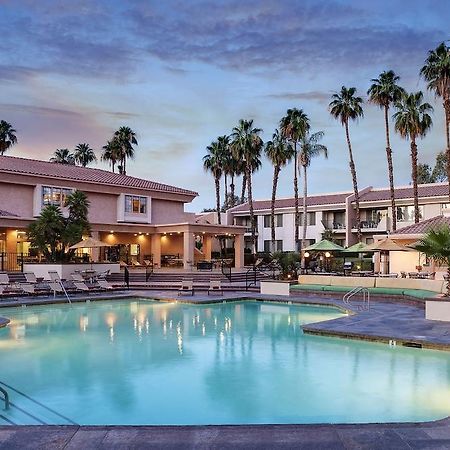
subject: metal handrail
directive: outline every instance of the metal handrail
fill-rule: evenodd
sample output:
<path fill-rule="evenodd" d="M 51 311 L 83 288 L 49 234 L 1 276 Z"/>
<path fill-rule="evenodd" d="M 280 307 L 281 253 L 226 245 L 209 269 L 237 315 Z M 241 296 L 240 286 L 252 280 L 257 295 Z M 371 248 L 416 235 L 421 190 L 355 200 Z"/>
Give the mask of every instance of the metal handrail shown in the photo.
<path fill-rule="evenodd" d="M 223 258 L 221 261 L 221 273 L 230 281 L 228 282 L 232 282 L 232 270 L 231 265 L 227 265 L 224 260 Z M 226 269 L 228 270 L 225 270 Z"/>
<path fill-rule="evenodd" d="M 7 391 L 4 388 L 0 387 L 0 393 L 4 395 L 5 409 L 6 410 L 8 410 L 10 408 L 10 404 L 9 395 Z"/>
<path fill-rule="evenodd" d="M 350 305 L 350 298 L 351 298 L 357 294 L 362 292 L 363 296 L 363 304 L 358 306 L 358 310 L 370 310 L 370 292 L 368 288 L 366 287 L 361 286 L 357 286 L 353 288 L 343 296 L 343 303 L 347 305 Z"/>

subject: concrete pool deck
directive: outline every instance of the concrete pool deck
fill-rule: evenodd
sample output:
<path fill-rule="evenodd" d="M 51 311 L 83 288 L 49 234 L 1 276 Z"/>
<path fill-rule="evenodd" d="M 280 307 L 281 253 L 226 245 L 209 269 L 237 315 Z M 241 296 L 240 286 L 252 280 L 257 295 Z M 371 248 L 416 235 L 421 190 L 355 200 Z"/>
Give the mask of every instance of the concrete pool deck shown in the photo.
<path fill-rule="evenodd" d="M 260 425 L 226 426 L 68 426 L 0 426 L 0 448 L 15 449 L 91 449 L 165 448 L 169 449 L 184 448 L 206 449 L 251 448 L 372 449 L 450 449 L 450 417 L 436 422 L 387 424 Z M 111 299 L 142 298 L 198 304 L 218 303 L 251 299 L 297 304 L 309 304 L 333 306 L 346 310 L 351 314 L 336 319 L 303 326 L 305 333 L 387 342 L 394 339 L 399 344 L 415 344 L 442 350 L 450 350 L 450 323 L 425 320 L 424 304 L 421 300 L 411 301 L 380 299 L 373 298 L 370 311 L 358 311 L 359 302 L 355 301 L 350 306 L 344 305 L 341 299 L 295 293 L 287 297 L 266 296 L 251 292 L 226 292 L 222 295 L 209 296 L 205 293 L 197 293 L 193 296 L 178 297 L 175 291 L 161 291 L 132 290 L 98 295 L 72 297 L 73 302 L 79 302 Z M 67 303 L 66 298 L 32 298 L 28 297 L 9 301 L 1 300 L 0 306 L 20 306 L 23 302 L 29 305 L 38 304 Z"/>

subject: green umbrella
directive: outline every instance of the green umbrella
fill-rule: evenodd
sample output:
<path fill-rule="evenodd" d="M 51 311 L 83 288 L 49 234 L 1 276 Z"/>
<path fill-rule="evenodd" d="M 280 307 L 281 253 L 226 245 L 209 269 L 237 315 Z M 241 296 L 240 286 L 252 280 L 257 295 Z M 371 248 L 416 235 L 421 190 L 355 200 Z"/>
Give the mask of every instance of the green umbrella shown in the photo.
<path fill-rule="evenodd" d="M 335 251 L 340 252 L 344 250 L 344 248 L 343 247 L 328 240 L 325 239 L 318 242 L 309 246 L 304 249 L 306 251 L 329 252 L 331 252 Z"/>
<path fill-rule="evenodd" d="M 342 253 L 359 253 L 374 252 L 374 250 L 371 250 L 369 246 L 366 244 L 359 242 L 343 250 Z"/>

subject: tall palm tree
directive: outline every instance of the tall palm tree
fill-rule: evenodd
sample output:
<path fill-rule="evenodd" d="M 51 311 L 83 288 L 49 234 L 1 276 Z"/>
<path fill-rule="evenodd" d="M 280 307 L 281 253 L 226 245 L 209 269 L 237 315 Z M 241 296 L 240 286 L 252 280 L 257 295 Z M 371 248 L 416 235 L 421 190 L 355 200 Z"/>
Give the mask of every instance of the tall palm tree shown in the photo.
<path fill-rule="evenodd" d="M 287 110 L 286 114 L 280 121 L 280 130 L 283 136 L 287 138 L 292 143 L 294 151 L 293 153 L 294 171 L 294 175 L 293 179 L 294 189 L 295 217 L 295 242 L 296 248 L 298 251 L 299 241 L 299 206 L 298 183 L 298 143 L 306 134 L 309 130 L 310 126 L 309 123 L 309 119 L 302 109 L 293 108 Z"/>
<path fill-rule="evenodd" d="M 330 114 L 336 119 L 340 121 L 345 130 L 349 156 L 349 165 L 352 178 L 355 201 L 355 208 L 357 227 L 357 234 L 358 240 L 360 243 L 362 237 L 361 232 L 359 196 L 356 167 L 354 162 L 349 130 L 349 121 L 352 120 L 354 121 L 363 116 L 363 111 L 362 106 L 363 101 L 361 97 L 355 95 L 356 91 L 356 87 L 347 88 L 343 85 L 339 93 L 333 94 L 332 99 L 329 105 Z"/>
<path fill-rule="evenodd" d="M 280 172 L 282 167 L 284 167 L 292 158 L 293 152 L 293 148 L 279 132 L 278 130 L 275 130 L 271 141 L 266 142 L 265 147 L 265 153 L 267 157 L 272 164 L 274 168 L 272 188 L 271 211 L 271 251 L 276 252 L 275 243 L 276 239 L 275 228 L 275 206 L 277 186 Z"/>
<path fill-rule="evenodd" d="M 207 148 L 207 154 L 203 158 L 203 166 L 205 171 L 209 172 L 213 175 L 215 184 L 216 202 L 216 207 L 218 222 L 218 224 L 221 224 L 221 218 L 220 195 L 220 180 L 223 171 L 222 166 L 222 149 L 220 145 L 217 141 L 213 141 Z"/>
<path fill-rule="evenodd" d="M 387 71 L 383 71 L 379 76 L 380 77 L 371 80 L 372 84 L 367 93 L 369 96 L 369 101 L 384 110 L 385 129 L 386 139 L 386 153 L 388 168 L 390 190 L 392 214 L 392 228 L 394 232 L 396 229 L 396 212 L 395 199 L 394 178 L 394 174 L 392 158 L 392 150 L 390 144 L 389 121 L 389 109 L 392 104 L 400 99 L 404 92 L 404 89 L 397 84 L 400 78 L 391 70 Z"/>
<path fill-rule="evenodd" d="M 135 132 L 131 128 L 126 126 L 122 126 L 116 131 L 114 135 L 117 140 L 120 150 L 120 170 L 122 174 L 126 174 L 126 162 L 127 158 L 134 158 L 135 152 L 133 145 L 138 145 Z"/>
<path fill-rule="evenodd" d="M 77 144 L 74 153 L 75 162 L 79 164 L 84 167 L 85 167 L 91 163 L 97 161 L 97 158 L 95 154 L 93 149 L 87 143 Z"/>
<path fill-rule="evenodd" d="M 114 138 L 105 143 L 107 144 L 103 146 L 103 152 L 101 156 L 101 160 L 110 163 L 111 165 L 112 172 L 115 172 L 115 164 L 119 161 L 120 157 L 120 148 L 118 140 Z"/>
<path fill-rule="evenodd" d="M 429 51 L 426 61 L 420 72 L 423 77 L 428 83 L 428 89 L 434 91 L 435 95 L 442 98 L 445 115 L 446 148 L 447 166 L 447 177 L 450 181 L 450 48 L 443 42 L 434 50 Z M 449 184 L 449 199 L 450 197 L 450 182 Z"/>
<path fill-rule="evenodd" d="M 306 247 L 307 217 L 307 198 L 308 194 L 307 183 L 307 170 L 311 163 L 312 158 L 322 155 L 326 158 L 328 158 L 328 148 L 324 145 L 319 143 L 324 135 L 323 130 L 312 134 L 308 133 L 302 138 L 300 142 L 299 165 L 303 170 L 303 212 L 302 235 L 302 250 Z M 301 268 L 305 269 L 305 260 L 304 251 L 302 251 Z"/>
<path fill-rule="evenodd" d="M 408 94 L 403 94 L 400 100 L 395 103 L 397 110 L 393 117 L 395 124 L 395 130 L 404 138 L 410 140 L 413 189 L 414 203 L 414 211 L 415 223 L 418 223 L 420 219 L 418 199 L 417 165 L 418 153 L 416 141 L 418 137 L 424 137 L 430 129 L 432 125 L 432 120 L 429 114 L 433 111 L 433 107 L 429 103 L 423 102 L 423 92 L 419 92 Z"/>
<path fill-rule="evenodd" d="M 12 126 L 12 125 L 2 119 L 0 122 L 0 155 L 3 156 L 4 152 L 10 148 L 17 143 L 16 130 Z"/>
<path fill-rule="evenodd" d="M 250 214 L 251 229 L 252 251 L 254 256 L 256 253 L 256 226 L 253 206 L 252 189 L 252 174 L 261 164 L 260 158 L 263 147 L 263 141 L 259 135 L 263 130 L 253 127 L 253 120 L 247 120 L 241 119 L 236 127 L 233 128 L 231 136 L 232 141 L 231 145 L 232 151 L 237 159 L 241 157 L 245 164 L 244 171 L 247 183 L 247 190 Z"/>
<path fill-rule="evenodd" d="M 50 159 L 50 162 L 63 164 L 70 165 L 75 165 L 75 159 L 73 154 L 66 148 L 62 149 L 56 149 L 53 155 Z"/>
<path fill-rule="evenodd" d="M 224 177 L 224 204 L 226 210 L 229 202 L 228 187 L 228 176 L 232 174 L 232 158 L 230 146 L 230 140 L 228 135 L 224 135 L 217 138 L 217 142 L 221 150 L 222 166 L 222 173 Z"/>

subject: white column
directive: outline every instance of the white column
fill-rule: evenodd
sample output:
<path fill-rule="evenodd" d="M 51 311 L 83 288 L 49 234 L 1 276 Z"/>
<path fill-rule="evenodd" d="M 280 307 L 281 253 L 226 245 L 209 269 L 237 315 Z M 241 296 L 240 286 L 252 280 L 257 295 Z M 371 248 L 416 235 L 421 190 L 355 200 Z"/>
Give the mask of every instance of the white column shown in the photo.
<path fill-rule="evenodd" d="M 183 235 L 183 265 L 185 270 L 191 269 L 194 262 L 194 249 L 195 241 L 193 233 L 189 231 L 185 231 Z"/>
<path fill-rule="evenodd" d="M 235 268 L 240 268 L 244 267 L 244 235 L 236 235 L 234 240 L 235 260 Z"/>

